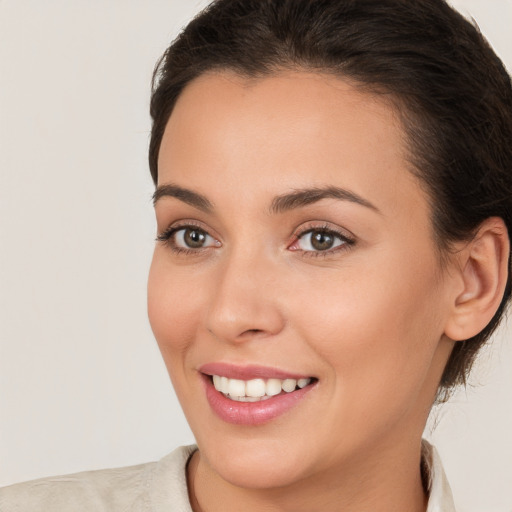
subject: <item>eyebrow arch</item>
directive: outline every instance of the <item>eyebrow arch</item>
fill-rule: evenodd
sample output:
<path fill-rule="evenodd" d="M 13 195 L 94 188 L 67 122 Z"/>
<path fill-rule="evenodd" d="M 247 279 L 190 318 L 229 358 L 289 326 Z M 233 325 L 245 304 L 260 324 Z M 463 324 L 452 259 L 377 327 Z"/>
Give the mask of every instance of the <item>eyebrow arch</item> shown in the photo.
<path fill-rule="evenodd" d="M 201 210 L 208 213 L 212 211 L 213 207 L 212 203 L 204 196 L 187 188 L 184 188 L 174 184 L 168 184 L 164 185 L 158 186 L 152 197 L 154 206 L 161 197 L 173 197 Z"/>
<path fill-rule="evenodd" d="M 349 201 L 371 209 L 378 213 L 381 213 L 379 209 L 370 202 L 353 192 L 339 187 L 328 186 L 326 187 L 319 187 L 296 190 L 290 193 L 281 195 L 274 198 L 270 208 L 271 213 L 280 213 L 297 208 L 303 207 L 317 202 L 323 199 L 337 199 Z"/>

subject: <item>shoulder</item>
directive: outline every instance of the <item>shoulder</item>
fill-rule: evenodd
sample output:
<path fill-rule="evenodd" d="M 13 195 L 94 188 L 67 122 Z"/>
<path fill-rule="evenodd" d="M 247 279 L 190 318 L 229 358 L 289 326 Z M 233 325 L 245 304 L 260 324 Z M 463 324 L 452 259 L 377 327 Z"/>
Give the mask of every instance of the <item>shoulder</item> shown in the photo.
<path fill-rule="evenodd" d="M 172 503 L 186 498 L 188 504 L 185 469 L 189 457 L 196 447 L 179 447 L 160 461 L 120 468 L 106 469 L 40 479 L 13 485 L 0 489 L 0 512 L 62 512 L 66 511 L 81 512 L 90 511 L 103 512 L 157 510 L 162 499 L 165 498 Z M 161 485 L 164 481 L 168 484 L 163 486 L 168 492 L 162 493 Z"/>
<path fill-rule="evenodd" d="M 121 468 L 91 471 L 39 479 L 14 485 L 0 489 L 0 512 L 37 512 L 50 511 L 54 512 L 95 510 L 101 512 L 108 510 L 126 510 L 128 505 L 135 502 L 144 496 L 144 482 L 152 471 L 155 462 L 136 466 Z"/>

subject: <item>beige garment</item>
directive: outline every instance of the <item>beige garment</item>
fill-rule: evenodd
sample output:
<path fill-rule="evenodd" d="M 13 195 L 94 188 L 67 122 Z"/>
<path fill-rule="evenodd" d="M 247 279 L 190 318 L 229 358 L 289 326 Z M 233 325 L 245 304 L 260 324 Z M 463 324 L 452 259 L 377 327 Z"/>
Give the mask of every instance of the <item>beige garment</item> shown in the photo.
<path fill-rule="evenodd" d="M 130 467 L 92 471 L 25 482 L 0 489 L 0 512 L 192 512 L 188 498 L 185 468 L 190 456 L 197 447 L 185 446 L 177 449 L 159 461 Z M 455 512 L 452 495 L 437 452 L 428 442 L 423 441 L 423 462 L 429 474 L 430 486 L 430 496 L 427 512 Z"/>
<path fill-rule="evenodd" d="M 456 512 L 453 500 L 452 492 L 445 474 L 440 457 L 435 447 L 423 439 L 422 448 L 422 462 L 428 475 L 429 483 L 429 500 L 426 512 Z"/>

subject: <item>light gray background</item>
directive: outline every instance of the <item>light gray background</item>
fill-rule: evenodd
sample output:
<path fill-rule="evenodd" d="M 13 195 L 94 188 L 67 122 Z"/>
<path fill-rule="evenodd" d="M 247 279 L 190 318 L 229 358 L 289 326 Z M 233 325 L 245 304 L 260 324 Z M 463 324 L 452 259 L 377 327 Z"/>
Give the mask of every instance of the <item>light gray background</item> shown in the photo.
<path fill-rule="evenodd" d="M 154 63 L 169 42 L 205 1 L 177 0 L 0 0 L 0 485 L 33 478 L 88 469 L 126 465 L 157 459 L 178 445 L 193 442 L 162 363 L 146 317 L 146 276 L 155 235 L 151 199 L 152 189 L 146 162 L 149 127 L 148 105 L 150 77 Z M 461 512 L 512 512 L 512 346 L 510 329 L 501 331 L 490 350 L 484 354 L 473 380 L 475 385 L 432 415 L 438 424 L 434 433 L 426 432 L 439 448 Z M 459 0 L 452 2 L 464 12 L 473 15 L 503 59 L 512 70 L 512 0 Z"/>

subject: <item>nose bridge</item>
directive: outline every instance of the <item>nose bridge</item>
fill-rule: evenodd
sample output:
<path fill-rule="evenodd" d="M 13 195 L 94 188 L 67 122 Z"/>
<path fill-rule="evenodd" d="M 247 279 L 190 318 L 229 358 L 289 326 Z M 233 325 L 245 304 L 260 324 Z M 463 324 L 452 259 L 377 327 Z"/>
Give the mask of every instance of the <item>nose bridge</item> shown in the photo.
<path fill-rule="evenodd" d="M 282 328 L 284 322 L 278 304 L 274 277 L 276 273 L 276 263 L 259 248 L 241 245 L 226 251 L 226 255 L 219 264 L 220 268 L 217 277 L 216 286 L 212 294 L 206 321 L 208 330 L 220 339 L 233 342 L 242 341 L 258 336 L 266 336 L 278 333 Z"/>

